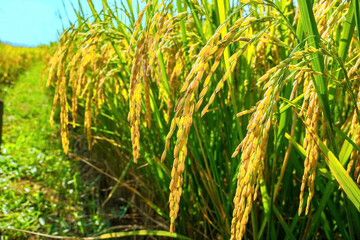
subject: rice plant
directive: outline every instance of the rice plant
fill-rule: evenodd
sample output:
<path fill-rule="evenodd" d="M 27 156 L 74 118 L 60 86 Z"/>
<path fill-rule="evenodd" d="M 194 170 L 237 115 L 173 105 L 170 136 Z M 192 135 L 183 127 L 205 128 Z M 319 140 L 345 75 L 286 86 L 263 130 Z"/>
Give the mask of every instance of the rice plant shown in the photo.
<path fill-rule="evenodd" d="M 68 152 L 70 135 L 79 136 L 78 128 L 82 129 L 92 161 L 116 178 L 123 179 L 125 175 L 134 179 L 136 183 L 131 186 L 125 183 L 121 185 L 137 197 L 139 208 L 145 209 L 156 229 L 179 233 L 191 238 L 223 239 L 262 238 L 334 238 L 355 239 L 360 237 L 360 217 L 359 102 L 360 9 L 358 0 L 326 0 L 272 1 L 268 0 L 212 1 L 151 1 L 133 7 L 133 2 L 103 1 L 103 9 L 97 13 L 91 0 L 87 6 L 79 6 L 78 22 L 62 34 L 58 48 L 51 61 L 48 85 L 56 86 L 52 119 L 57 105 L 60 105 L 61 134 L 64 152 Z M 89 7 L 92 13 L 90 17 L 83 14 L 83 7 Z"/>

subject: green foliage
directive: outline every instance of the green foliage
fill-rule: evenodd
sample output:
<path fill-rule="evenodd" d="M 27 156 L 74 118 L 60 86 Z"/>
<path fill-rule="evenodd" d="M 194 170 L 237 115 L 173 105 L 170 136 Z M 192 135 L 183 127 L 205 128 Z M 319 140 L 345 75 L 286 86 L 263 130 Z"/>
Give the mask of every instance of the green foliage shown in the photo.
<path fill-rule="evenodd" d="M 69 116 L 74 121 L 71 133 L 78 139 L 83 139 L 82 146 L 88 145 L 90 161 L 118 181 L 106 200 L 129 191 L 140 210 L 136 212 L 153 223 L 158 223 L 155 227 L 142 222 L 149 230 L 158 229 L 171 232 L 176 224 L 176 232 L 191 238 L 226 239 L 230 238 L 305 239 L 314 237 L 356 239 L 359 235 L 359 183 L 357 151 L 353 151 L 353 144 L 360 144 L 357 131 L 359 94 L 359 39 L 354 29 L 358 27 L 358 1 L 322 1 L 298 0 L 299 7 L 291 1 L 244 0 L 239 2 L 218 1 L 147 1 L 139 12 L 131 1 L 119 7 L 104 0 L 102 11 L 97 12 L 89 0 L 93 16 L 86 18 L 79 10 L 78 23 L 64 33 L 52 62 L 48 85 L 55 85 L 55 106 L 60 105 L 63 147 L 67 152 Z M 301 214 L 304 202 L 306 215 Z M 81 157 L 82 151 L 73 151 Z M 356 158 L 354 165 L 347 164 Z"/>

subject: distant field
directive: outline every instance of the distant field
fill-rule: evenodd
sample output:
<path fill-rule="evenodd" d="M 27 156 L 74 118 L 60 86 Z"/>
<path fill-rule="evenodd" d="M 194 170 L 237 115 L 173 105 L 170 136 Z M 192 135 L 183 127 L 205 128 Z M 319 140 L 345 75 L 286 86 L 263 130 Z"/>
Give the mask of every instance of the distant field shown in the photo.
<path fill-rule="evenodd" d="M 44 48 L 35 48 L 15 47 L 5 44 L 0 43 L 0 85 L 8 84 L 12 84 L 19 76 L 23 72 L 30 67 L 32 62 L 40 60 L 40 58 L 44 58 L 49 55 L 45 55 L 46 49 Z"/>

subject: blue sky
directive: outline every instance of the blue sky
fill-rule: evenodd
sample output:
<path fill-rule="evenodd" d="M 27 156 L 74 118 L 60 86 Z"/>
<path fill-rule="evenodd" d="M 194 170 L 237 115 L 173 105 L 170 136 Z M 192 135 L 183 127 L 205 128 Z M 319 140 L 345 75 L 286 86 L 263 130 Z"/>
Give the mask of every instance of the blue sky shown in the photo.
<path fill-rule="evenodd" d="M 36 46 L 42 44 L 48 44 L 52 41 L 57 41 L 59 38 L 59 32 L 62 32 L 62 22 L 67 28 L 69 25 L 69 19 L 73 22 L 77 19 L 72 9 L 71 2 L 77 7 L 77 0 L 0 0 L 0 41 L 23 46 Z M 101 10 L 101 0 L 93 0 L 96 8 Z M 87 0 L 79 0 L 83 3 L 83 7 L 87 5 Z M 63 1 L 65 5 L 64 9 Z M 62 21 L 60 18 L 61 15 Z"/>

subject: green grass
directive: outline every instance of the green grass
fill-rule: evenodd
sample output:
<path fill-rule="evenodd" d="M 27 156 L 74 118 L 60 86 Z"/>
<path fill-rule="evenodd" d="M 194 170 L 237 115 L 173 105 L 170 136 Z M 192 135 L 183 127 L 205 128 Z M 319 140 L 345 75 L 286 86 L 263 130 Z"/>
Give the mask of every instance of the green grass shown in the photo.
<path fill-rule="evenodd" d="M 42 90 L 40 78 L 44 63 L 36 63 L 29 71 L 21 75 L 14 88 L 5 87 L 4 110 L 4 123 L 2 153 L 0 157 L 0 227 L 21 229 L 57 235 L 72 235 L 79 236 L 103 230 L 106 225 L 99 213 L 86 216 L 85 208 L 96 211 L 96 204 L 84 201 L 95 197 L 95 192 L 91 185 L 85 185 L 79 177 L 78 170 L 79 165 L 67 159 L 60 149 L 60 141 L 58 137 L 59 126 L 50 127 L 49 118 L 52 106 L 49 91 Z M 0 231 L 1 239 L 25 238 L 24 234 L 13 231 Z"/>

